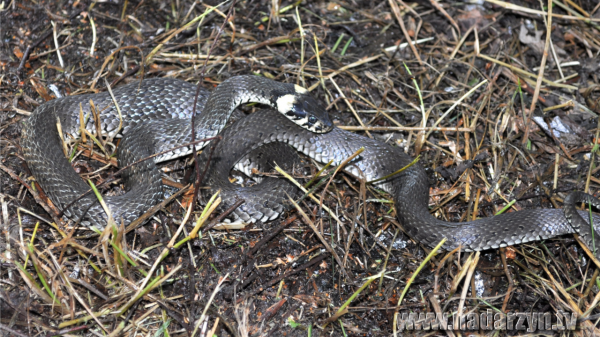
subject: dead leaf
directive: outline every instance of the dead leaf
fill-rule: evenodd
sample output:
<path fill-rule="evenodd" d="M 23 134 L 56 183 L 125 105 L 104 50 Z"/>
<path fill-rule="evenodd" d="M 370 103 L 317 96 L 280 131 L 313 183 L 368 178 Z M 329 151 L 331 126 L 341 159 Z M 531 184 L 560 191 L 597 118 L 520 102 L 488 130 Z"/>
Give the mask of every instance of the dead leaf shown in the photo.
<path fill-rule="evenodd" d="M 545 47 L 545 41 L 541 39 L 541 38 L 545 31 L 535 31 L 534 36 L 528 35 L 528 31 L 525 25 L 522 22 L 519 33 L 519 38 L 520 42 L 529 46 L 534 52 L 537 56 L 541 57 L 544 51 Z M 568 56 L 565 50 L 555 45 L 554 44 L 554 49 L 559 62 Z M 552 68 L 555 62 L 554 57 L 554 53 L 549 53 L 548 58 L 548 67 Z"/>
<path fill-rule="evenodd" d="M 48 92 L 45 87 L 34 78 L 30 78 L 30 82 L 36 91 L 45 101 L 49 101 L 53 99 L 48 93 Z"/>
<path fill-rule="evenodd" d="M 288 301 L 284 298 L 282 299 L 270 307 L 268 308 L 261 319 L 262 320 L 267 320 L 269 319 L 276 314 L 283 305 L 284 304 Z"/>
<path fill-rule="evenodd" d="M 512 246 L 510 247 L 506 247 L 505 251 L 505 255 L 507 259 L 514 259 L 516 258 L 516 254 L 515 250 Z"/>
<path fill-rule="evenodd" d="M 23 53 L 18 46 L 15 46 L 13 50 L 13 54 L 18 58 L 21 59 L 23 57 Z"/>
<path fill-rule="evenodd" d="M 184 194 L 181 203 L 184 209 L 187 209 L 193 200 L 194 188 L 190 189 L 186 192 Z"/>

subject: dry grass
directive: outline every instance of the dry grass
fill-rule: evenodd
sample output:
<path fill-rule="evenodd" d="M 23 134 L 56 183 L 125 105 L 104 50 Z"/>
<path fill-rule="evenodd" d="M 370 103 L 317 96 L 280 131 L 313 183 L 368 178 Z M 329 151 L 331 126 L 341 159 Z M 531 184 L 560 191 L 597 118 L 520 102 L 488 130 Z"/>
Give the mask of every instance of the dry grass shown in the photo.
<path fill-rule="evenodd" d="M 405 235 L 389 196 L 332 168 L 312 168 L 306 199 L 297 200 L 295 210 L 276 222 L 227 231 L 207 230 L 215 226 L 215 207 L 194 206 L 180 181 L 187 162 L 181 161 L 164 166 L 171 196 L 128 227 L 113 221 L 99 234 L 63 219 L 24 168 L 19 145 L 21 121 L 44 100 L 53 98 L 49 86 L 56 83 L 64 94 L 91 93 L 144 77 L 166 76 L 213 85 L 236 74 L 255 74 L 306 87 L 323 102 L 340 127 L 401 146 L 431 168 L 431 211 L 439 218 L 455 221 L 491 216 L 504 208 L 559 207 L 568 190 L 599 191 L 597 141 L 600 130 L 595 119 L 600 111 L 599 61 L 600 45 L 600 6 L 586 0 L 554 1 L 554 8 L 537 1 L 487 1 L 481 6 L 448 1 L 322 2 L 237 1 L 235 14 L 225 22 L 230 5 L 176 0 L 169 2 L 103 2 L 83 3 L 5 2 L 0 6 L 0 67 L 1 220 L 0 257 L 0 335 L 15 336 L 211 336 L 315 336 L 319 335 L 390 336 L 400 315 L 409 312 L 559 312 L 578 313 L 582 334 L 597 333 L 595 326 L 600 316 L 598 270 L 572 236 L 468 255 L 457 251 L 435 255 Z M 74 165 L 98 186 L 112 178 L 116 141 L 88 132 L 82 141 L 64 143 L 66 153 L 75 155 Z M 573 130 L 565 134 L 552 134 L 542 130 L 557 120 Z M 105 186 L 103 193 L 119 192 L 119 180 Z"/>

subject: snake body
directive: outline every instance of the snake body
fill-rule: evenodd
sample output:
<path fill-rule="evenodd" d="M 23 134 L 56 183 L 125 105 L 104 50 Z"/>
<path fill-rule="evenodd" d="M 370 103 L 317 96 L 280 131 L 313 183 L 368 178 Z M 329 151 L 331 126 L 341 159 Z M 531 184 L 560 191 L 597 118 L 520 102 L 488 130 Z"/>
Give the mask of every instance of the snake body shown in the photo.
<path fill-rule="evenodd" d="M 251 114 L 221 132 L 223 139 L 215 145 L 208 172 L 208 185 L 222 190 L 222 199 L 231 205 L 239 197 L 246 202 L 234 212 L 244 220 L 267 220 L 275 218 L 284 210 L 282 203 L 297 192 L 291 185 L 274 178 L 267 178 L 257 185 L 247 188 L 231 184 L 227 178 L 230 171 L 244 156 L 247 165 L 267 172 L 274 162 L 293 166 L 296 150 L 320 162 L 338 165 L 363 146 L 365 151 L 343 169 L 354 176 L 370 181 L 385 177 L 412 162 L 412 158 L 396 147 L 334 127 L 322 108 L 301 88 L 251 76 L 231 77 L 210 94 L 201 90 L 196 109 L 203 112 L 195 117 L 196 139 L 211 137 L 219 133 L 236 105 L 252 101 L 269 105 L 277 110 L 265 110 Z M 443 248 L 452 249 L 461 246 L 467 250 L 483 250 L 550 238 L 560 235 L 578 232 L 588 246 L 600 247 L 599 235 L 593 236 L 584 212 L 577 212 L 573 206 L 576 202 L 585 201 L 599 207 L 600 201 L 583 193 L 569 195 L 568 210 L 547 209 L 525 210 L 463 223 L 451 223 L 439 220 L 428 213 L 429 195 L 428 178 L 422 165 L 418 163 L 387 179 L 373 184 L 390 193 L 395 203 L 398 219 L 411 237 L 433 248 L 442 238 L 448 239 Z M 91 225 L 102 227 L 106 222 L 106 214 L 99 205 L 95 196 L 87 196 L 65 210 L 72 200 L 88 190 L 89 186 L 77 176 L 64 156 L 60 139 L 55 126 L 59 117 L 63 133 L 78 134 L 80 129 L 80 102 L 85 112 L 91 97 L 97 106 L 113 106 L 108 93 L 67 97 L 51 101 L 39 107 L 28 120 L 23 130 L 22 144 L 26 161 L 36 179 L 53 202 L 71 218 L 84 219 Z M 124 166 L 150 155 L 191 141 L 190 118 L 194 100 L 195 86 L 181 81 L 169 79 L 154 79 L 113 89 L 122 117 L 122 133 L 126 135 L 118 148 L 119 165 Z M 155 163 L 191 153 L 191 149 L 186 147 L 145 162 L 127 171 L 125 175 L 127 194 L 106 199 L 114 218 L 130 223 L 161 199 L 161 179 Z M 114 107 L 101 112 L 102 131 L 112 135 L 118 131 L 119 117 Z M 593 215 L 594 230 L 600 229 L 600 216 Z M 211 151 L 204 151 L 199 160 L 206 161 Z M 85 126 L 90 130 L 96 129 L 91 121 Z"/>
<path fill-rule="evenodd" d="M 226 181 L 228 172 L 233 168 L 239 158 L 248 153 L 254 156 L 258 153 L 266 154 L 251 164 L 260 171 L 268 171 L 273 160 L 279 164 L 281 159 L 277 155 L 270 157 L 265 156 L 275 149 L 284 151 L 274 144 L 287 144 L 299 152 L 322 163 L 333 161 L 332 165 L 339 165 L 363 146 L 365 150 L 345 170 L 356 177 L 370 181 L 385 177 L 410 164 L 414 160 L 400 149 L 379 141 L 337 128 L 327 133 L 316 134 L 300 129 L 272 110 L 265 110 L 251 115 L 237 122 L 222 132 L 223 139 L 216 145 L 209 173 L 209 185 L 222 189 L 223 200 L 233 200 L 234 196 L 246 193 L 238 186 Z M 467 250 L 477 251 L 546 239 L 575 232 L 572 219 L 590 219 L 586 212 L 574 213 L 570 207 L 567 217 L 562 209 L 533 209 L 514 212 L 468 222 L 456 223 L 442 221 L 429 214 L 429 192 L 427 175 L 421 164 L 417 163 L 386 180 L 373 184 L 392 195 L 395 204 L 398 219 L 411 237 L 420 242 L 431 247 L 436 246 L 444 237 L 448 240 L 442 247 L 448 251 L 460 246 Z M 285 200 L 294 189 L 275 188 L 269 187 L 269 199 Z M 572 200 L 564 201 L 573 204 L 582 201 L 589 202 L 598 208 L 597 200 L 584 193 L 577 192 L 569 196 Z M 593 214 L 593 221 L 596 230 L 600 229 L 600 216 Z M 266 124 L 272 125 L 270 131 L 264 133 L 260 127 Z M 588 241 L 588 235 L 577 227 L 577 231 Z M 576 222 L 581 227 L 588 226 L 588 222 Z M 244 218 L 244 204 L 238 214 Z M 254 186 L 254 190 L 261 190 L 260 184 Z M 199 159 L 207 160 L 205 152 Z M 260 151 L 265 144 L 269 150 Z M 260 219 L 260 212 L 255 218 Z M 243 137 L 243 142 L 237 137 Z"/>
<path fill-rule="evenodd" d="M 79 177 L 65 157 L 57 125 L 59 124 L 63 134 L 80 135 L 82 123 L 90 133 L 96 130 L 94 119 L 90 115 L 90 99 L 98 109 L 101 132 L 110 136 L 125 135 L 117 149 L 118 165 L 122 167 L 135 163 L 155 153 L 163 152 L 191 142 L 191 122 L 196 86 L 181 80 L 164 78 L 145 80 L 141 83 L 134 83 L 117 88 L 113 91 L 115 104 L 109 92 L 94 94 L 71 96 L 53 100 L 39 106 L 25 123 L 21 142 L 25 160 L 37 181 L 55 205 L 68 217 L 88 225 L 103 228 L 108 217 L 95 195 L 89 193 L 71 206 L 72 202 L 89 191 L 90 186 Z M 195 139 L 199 140 L 216 136 L 225 125 L 234 109 L 241 104 L 251 102 L 263 103 L 278 109 L 285 116 L 313 132 L 327 132 L 332 126 L 327 113 L 306 91 L 292 84 L 285 84 L 255 76 L 237 76 L 224 81 L 212 92 L 200 89 L 194 119 Z M 103 198 L 114 220 L 127 224 L 136 219 L 162 198 L 161 172 L 155 167 L 157 163 L 190 154 L 192 150 L 190 145 L 139 163 L 123 173 L 127 194 Z M 207 142 L 197 144 L 196 149 L 201 149 Z"/>

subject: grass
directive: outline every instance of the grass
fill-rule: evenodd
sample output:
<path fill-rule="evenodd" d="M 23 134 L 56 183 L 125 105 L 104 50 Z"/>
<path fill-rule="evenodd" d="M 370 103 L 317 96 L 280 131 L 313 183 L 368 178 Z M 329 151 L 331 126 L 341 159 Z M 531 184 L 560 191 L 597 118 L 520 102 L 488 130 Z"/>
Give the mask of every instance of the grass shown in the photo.
<path fill-rule="evenodd" d="M 23 167 L 19 144 L 22 121 L 42 102 L 41 88 L 55 82 L 65 96 L 113 90 L 116 86 L 145 77 L 174 77 L 210 87 L 233 75 L 257 73 L 277 81 L 300 84 L 321 100 L 338 126 L 414 152 L 415 141 L 419 139 L 419 165 L 425 167 L 431 184 L 429 205 L 435 217 L 455 222 L 494 215 L 499 204 L 503 209 L 557 206 L 571 189 L 599 192 L 597 153 L 600 124 L 588 122 L 598 107 L 595 73 L 585 74 L 583 66 L 600 50 L 597 11 L 586 2 L 558 1 L 555 6 L 489 1 L 476 9 L 483 15 L 473 24 L 464 17 L 477 14 L 462 4 L 439 1 L 432 6 L 389 1 L 369 7 L 344 2 L 342 11 L 328 2 L 320 5 L 298 2 L 257 4 L 238 0 L 234 17 L 224 23 L 230 1 L 214 6 L 184 0 L 169 2 L 165 8 L 149 2 L 125 2 L 119 8 L 107 3 L 75 3 L 68 9 L 51 5 L 41 12 L 17 3 L 5 5 L 6 36 L 14 36 L 7 58 L 0 58 L 0 88 L 7 118 L 0 120 L 3 190 L 0 196 L 3 226 L 17 222 L 20 232 L 0 255 L 0 286 L 3 311 L 1 326 L 29 334 L 110 335 L 238 335 L 391 335 L 394 331 L 393 316 L 407 312 L 476 312 L 490 308 L 502 311 L 561 309 L 591 316 L 598 314 L 598 270 L 570 237 L 483 252 L 480 259 L 455 251 L 441 258 L 431 257 L 400 222 L 391 198 L 371 182 L 360 182 L 341 171 L 360 160 L 360 152 L 341 162 L 315 168 L 310 160 L 297 172 L 277 172 L 303 189 L 303 196 L 289 201 L 293 208 L 278 221 L 243 225 L 243 229 L 209 230 L 220 211 L 220 194 L 214 194 L 205 206 L 191 205 L 182 200 L 183 186 L 146 214 L 126 228 L 108 215 L 107 228 L 96 232 L 57 215 L 52 204 Z M 112 153 L 119 140 L 101 136 L 102 130 L 84 130 L 89 120 L 102 119 L 104 105 L 89 111 L 79 110 L 81 142 L 63 142 L 73 166 L 84 172 L 100 203 L 109 211 L 104 196 L 119 190 L 121 181 L 108 182 L 115 163 Z M 554 29 L 548 55 L 557 56 L 557 46 L 568 52 L 560 62 L 540 67 L 543 55 L 521 42 L 507 23 L 525 17 L 538 30 Z M 568 144 L 548 136 L 531 125 L 532 108 L 548 117 L 570 118 L 596 138 Z M 184 162 L 165 164 L 164 173 L 170 184 L 183 178 Z M 49 36 L 34 47 L 18 76 L 8 71 L 46 31 Z M 483 297 L 469 295 L 476 274 L 490 286 Z M 265 321 L 266 310 L 283 299 L 284 303 Z M 245 112 L 254 113 L 261 105 L 242 107 Z M 99 170 L 95 160 L 83 163 L 89 155 L 103 162 Z M 583 329 L 594 329 L 592 321 L 581 321 Z M 68 11 L 83 11 L 71 20 Z M 502 12 L 490 10 L 490 4 L 503 8 Z M 61 131 L 71 121 L 59 121 Z M 3 227 L 2 238 L 13 235 Z M 528 137 L 522 137 L 525 127 L 531 128 Z"/>

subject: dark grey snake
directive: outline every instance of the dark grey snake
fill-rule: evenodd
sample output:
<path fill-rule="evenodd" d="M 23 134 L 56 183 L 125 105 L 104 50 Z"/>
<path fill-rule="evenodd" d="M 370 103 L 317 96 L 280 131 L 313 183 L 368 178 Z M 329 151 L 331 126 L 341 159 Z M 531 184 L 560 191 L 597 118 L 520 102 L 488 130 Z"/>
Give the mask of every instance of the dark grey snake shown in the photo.
<path fill-rule="evenodd" d="M 232 112 L 238 105 L 249 102 L 263 103 L 277 110 L 265 110 L 249 115 L 221 132 L 223 140 L 217 143 L 208 171 L 208 185 L 222 190 L 221 195 L 227 206 L 234 203 L 236 198 L 243 198 L 246 202 L 234 212 L 244 220 L 267 220 L 276 218 L 284 209 L 283 203 L 297 193 L 291 185 L 275 178 L 266 178 L 256 185 L 246 188 L 230 183 L 227 175 L 242 157 L 246 166 L 268 171 L 274 161 L 289 168 L 297 150 L 320 162 L 338 165 L 361 147 L 366 149 L 344 169 L 349 173 L 368 182 L 386 176 L 411 163 L 412 158 L 396 147 L 334 127 L 326 112 L 303 88 L 253 76 L 238 76 L 224 81 L 210 94 L 201 90 L 197 108 L 199 114 L 195 117 L 196 139 L 212 137 L 220 132 Z M 588 246 L 600 247 L 600 238 L 591 231 L 588 213 L 575 210 L 575 202 L 588 202 L 596 207 L 600 206 L 599 200 L 581 192 L 572 193 L 565 201 L 565 210 L 549 209 L 525 210 L 463 223 L 451 223 L 438 220 L 429 213 L 428 205 L 429 197 L 428 179 L 422 166 L 418 163 L 398 174 L 374 184 L 392 195 L 400 222 L 413 238 L 429 246 L 435 246 L 444 236 L 448 240 L 443 248 L 452 249 L 460 245 L 467 250 L 482 250 L 545 239 L 577 231 Z M 89 190 L 89 186 L 77 175 L 64 155 L 56 124 L 58 117 L 63 134 L 80 134 L 80 103 L 84 114 L 88 114 L 90 98 L 101 111 L 102 131 L 112 135 L 118 132 L 119 116 L 108 93 L 72 96 L 51 101 L 40 106 L 26 122 L 21 143 L 27 163 L 36 179 L 56 206 L 72 219 L 83 219 L 86 224 L 103 227 L 107 217 L 94 195 L 88 195 L 67 209 L 72 200 Z M 191 141 L 190 119 L 196 86 L 179 80 L 169 79 L 150 79 L 113 89 L 115 98 L 121 110 L 123 139 L 117 150 L 119 166 L 124 166 L 156 153 Z M 155 163 L 192 153 L 188 146 L 127 169 L 123 177 L 128 191 L 125 195 L 104 198 L 114 218 L 128 223 L 139 217 L 162 198 L 161 174 Z M 595 230 L 600 229 L 600 216 L 593 215 Z M 95 130 L 92 117 L 85 125 L 88 130 Z M 204 151 L 198 160 L 205 161 L 210 151 Z"/>

